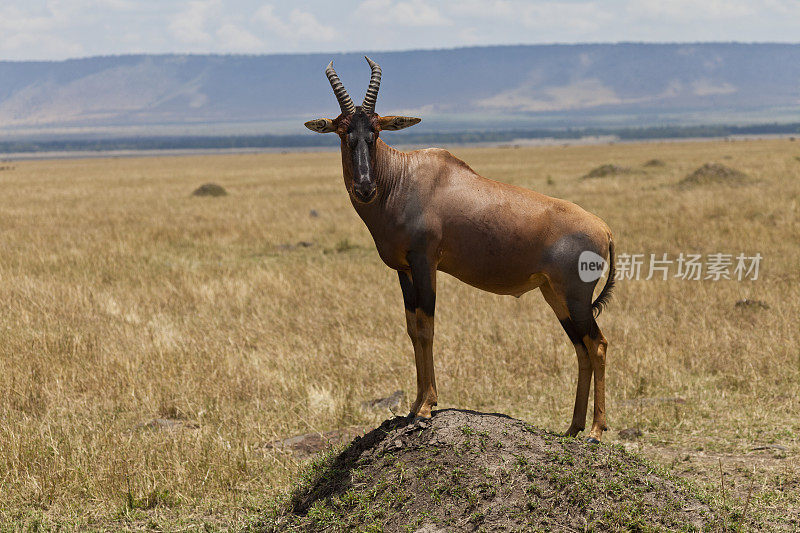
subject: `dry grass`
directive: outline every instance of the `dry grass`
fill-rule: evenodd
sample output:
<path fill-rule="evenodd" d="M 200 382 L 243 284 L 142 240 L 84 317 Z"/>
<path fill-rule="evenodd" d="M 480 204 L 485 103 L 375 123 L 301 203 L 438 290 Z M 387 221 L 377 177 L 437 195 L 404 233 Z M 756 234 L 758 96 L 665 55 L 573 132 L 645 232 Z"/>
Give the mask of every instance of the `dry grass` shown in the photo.
<path fill-rule="evenodd" d="M 413 391 L 415 377 L 396 276 L 380 262 L 369 235 L 350 206 L 343 188 L 338 153 L 22 162 L 0 176 L 0 300 L 0 524 L 175 529 L 196 523 L 225 527 L 247 522 L 296 476 L 299 465 L 290 457 L 262 446 L 275 438 L 357 424 L 376 424 L 383 416 L 360 410 L 361 402 L 401 389 Z M 753 463 L 756 482 L 749 510 L 796 518 L 799 499 L 800 274 L 798 267 L 800 176 L 796 144 L 785 141 L 682 143 L 512 149 L 457 149 L 453 151 L 485 175 L 576 202 L 605 219 L 615 232 L 618 253 L 760 253 L 765 257 L 758 282 L 622 281 L 600 324 L 610 341 L 608 378 L 609 442 L 617 439 L 616 430 L 638 426 L 645 434 L 634 446 L 712 484 L 720 482 L 717 461 L 745 461 L 744 472 L 725 481 L 730 498 L 746 494 Z M 537 292 L 518 299 L 484 294 L 442 274 L 438 294 L 436 357 L 441 405 L 504 412 L 550 429 L 565 429 L 571 413 L 576 367 L 574 352 L 554 316 Z M 707 186 L 681 191 L 672 186 L 700 164 L 722 159 L 754 180 L 738 188 Z M 656 156 L 668 164 L 642 174 L 581 181 L 587 170 L 607 162 L 634 167 Z M 219 198 L 191 198 L 191 191 L 211 178 L 230 193 Z M 771 442 L 786 447 L 783 459 L 750 448 Z M 742 298 L 764 301 L 770 309 L 735 307 Z M 682 397 L 686 402 L 636 401 L 636 398 Z M 155 418 L 183 421 L 167 427 L 146 423 Z"/>

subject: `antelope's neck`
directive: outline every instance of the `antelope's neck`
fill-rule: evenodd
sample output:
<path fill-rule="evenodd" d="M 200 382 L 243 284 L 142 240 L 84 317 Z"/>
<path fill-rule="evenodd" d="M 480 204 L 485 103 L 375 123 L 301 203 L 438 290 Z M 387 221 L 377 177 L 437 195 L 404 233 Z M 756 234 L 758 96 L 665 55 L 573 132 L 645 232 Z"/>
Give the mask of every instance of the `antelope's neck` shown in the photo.
<path fill-rule="evenodd" d="M 406 233 L 407 222 L 405 213 L 409 197 L 414 195 L 415 182 L 414 177 L 414 155 L 395 150 L 378 139 L 374 157 L 371 161 L 373 173 L 376 183 L 376 198 L 368 204 L 358 203 L 352 192 L 352 158 L 343 145 L 343 156 L 344 178 L 354 209 L 370 231 L 381 259 L 391 268 L 400 269 L 407 267 L 407 249 L 410 238 Z"/>
<path fill-rule="evenodd" d="M 385 206 L 389 202 L 396 199 L 407 188 L 409 179 L 408 172 L 410 160 L 410 155 L 387 145 L 379 138 L 376 142 L 374 158 L 370 161 L 377 188 L 375 200 L 366 206 L 353 203 L 359 213 L 365 208 L 371 206 Z M 344 181 L 352 200 L 352 182 L 353 178 L 352 153 L 346 142 L 342 141 L 341 148 Z"/>
<path fill-rule="evenodd" d="M 394 196 L 401 192 L 408 184 L 409 154 L 397 150 L 385 144 L 382 140 L 378 139 L 376 143 L 375 164 L 375 175 L 378 189 L 378 193 L 384 201 L 390 200 Z"/>

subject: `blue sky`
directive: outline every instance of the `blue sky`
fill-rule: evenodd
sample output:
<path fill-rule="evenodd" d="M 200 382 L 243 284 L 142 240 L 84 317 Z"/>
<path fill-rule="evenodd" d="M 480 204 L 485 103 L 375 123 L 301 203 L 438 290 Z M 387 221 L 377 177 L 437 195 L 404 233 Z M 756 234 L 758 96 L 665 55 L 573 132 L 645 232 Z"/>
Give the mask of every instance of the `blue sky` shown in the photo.
<path fill-rule="evenodd" d="M 288 53 L 441 48 L 477 45 L 634 41 L 651 42 L 722 41 L 761 42 L 800 42 L 800 0 L 551 0 L 541 1 L 503 0 L 351 0 L 292 2 L 245 0 L 2 0 L 0 7 L 0 60 L 50 59 L 132 53 Z"/>

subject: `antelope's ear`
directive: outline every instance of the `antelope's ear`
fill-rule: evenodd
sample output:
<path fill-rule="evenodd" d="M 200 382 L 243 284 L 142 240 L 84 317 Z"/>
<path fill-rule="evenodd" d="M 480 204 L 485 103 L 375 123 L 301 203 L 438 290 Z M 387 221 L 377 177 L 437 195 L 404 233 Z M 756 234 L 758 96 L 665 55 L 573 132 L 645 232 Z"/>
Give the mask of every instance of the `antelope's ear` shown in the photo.
<path fill-rule="evenodd" d="M 385 116 L 379 118 L 380 129 L 391 131 L 403 129 L 414 125 L 422 121 L 420 118 L 400 116 Z"/>
<path fill-rule="evenodd" d="M 328 118 L 321 118 L 305 122 L 305 126 L 309 129 L 316 132 L 321 133 L 327 133 L 334 132 L 336 129 L 334 125 L 332 120 Z"/>

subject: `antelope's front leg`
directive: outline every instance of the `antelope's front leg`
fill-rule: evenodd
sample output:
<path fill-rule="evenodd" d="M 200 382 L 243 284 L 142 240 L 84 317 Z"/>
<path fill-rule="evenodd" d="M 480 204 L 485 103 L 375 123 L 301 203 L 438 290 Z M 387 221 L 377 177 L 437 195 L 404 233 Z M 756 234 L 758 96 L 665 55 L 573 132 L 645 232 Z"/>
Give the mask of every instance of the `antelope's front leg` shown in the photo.
<path fill-rule="evenodd" d="M 435 271 L 424 256 L 414 256 L 409 253 L 409 262 L 411 266 L 411 276 L 406 272 L 399 272 L 401 287 L 403 291 L 408 333 L 414 346 L 417 375 L 417 396 L 411 408 L 410 416 L 430 417 L 432 407 L 436 405 L 438 399 L 433 361 L 432 346 L 434 330 L 435 292 Z"/>
<path fill-rule="evenodd" d="M 410 273 L 402 271 L 398 271 L 399 280 L 403 296 L 407 328 L 407 332 L 411 340 L 414 351 L 417 374 L 417 395 L 411 409 L 411 414 L 416 414 L 423 401 L 424 380 L 423 378 L 425 370 L 424 361 L 422 358 L 422 347 L 417 337 L 416 316 L 416 297 Z"/>

